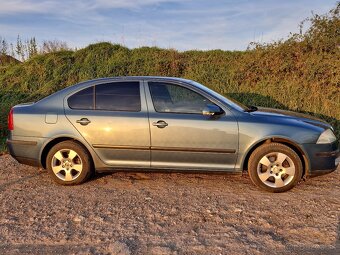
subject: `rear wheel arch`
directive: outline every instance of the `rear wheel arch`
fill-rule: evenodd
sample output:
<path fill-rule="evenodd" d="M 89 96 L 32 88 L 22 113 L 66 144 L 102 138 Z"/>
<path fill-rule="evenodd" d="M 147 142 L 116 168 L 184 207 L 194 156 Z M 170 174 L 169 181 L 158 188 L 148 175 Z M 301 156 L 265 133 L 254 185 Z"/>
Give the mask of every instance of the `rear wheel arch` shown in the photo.
<path fill-rule="evenodd" d="M 248 167 L 249 159 L 251 155 L 254 151 L 256 149 L 260 146 L 266 143 L 274 143 L 272 142 L 284 144 L 292 149 L 297 153 L 301 160 L 303 168 L 303 177 L 305 177 L 309 172 L 309 162 L 308 157 L 307 155 L 299 145 L 295 142 L 290 140 L 290 139 L 279 137 L 271 137 L 259 141 L 253 145 L 247 153 L 243 161 L 242 168 L 243 171 L 246 171 Z"/>
<path fill-rule="evenodd" d="M 57 137 L 51 140 L 46 144 L 45 145 L 42 151 L 40 157 L 40 161 L 41 165 L 45 170 L 46 168 L 46 162 L 47 156 L 49 152 L 56 144 L 66 141 L 72 141 L 82 146 L 87 152 L 91 160 L 92 167 L 94 167 L 94 163 L 92 154 L 90 152 L 86 146 L 80 141 L 72 137 L 64 136 L 60 137 Z"/>

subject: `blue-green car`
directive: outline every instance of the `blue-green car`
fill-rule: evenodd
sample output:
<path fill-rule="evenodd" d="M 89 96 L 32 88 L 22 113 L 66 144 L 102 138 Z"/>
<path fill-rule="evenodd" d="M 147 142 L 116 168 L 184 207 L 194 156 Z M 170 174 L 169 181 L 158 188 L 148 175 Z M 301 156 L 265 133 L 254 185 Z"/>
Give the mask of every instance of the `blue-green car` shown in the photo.
<path fill-rule="evenodd" d="M 163 77 L 115 77 L 99 79 L 83 82 L 59 91 L 35 103 L 22 104 L 12 107 L 9 116 L 9 128 L 10 132 L 7 142 L 10 154 L 21 163 L 47 168 L 56 182 L 67 185 L 79 184 L 87 180 L 95 171 L 99 172 L 125 169 L 132 170 L 218 171 L 228 173 L 241 173 L 247 169 L 253 183 L 270 192 L 283 192 L 292 188 L 303 178 L 333 172 L 337 166 L 336 159 L 339 155 L 338 142 L 330 125 L 313 117 L 286 111 L 266 108 L 248 107 L 224 97 L 200 84 L 186 79 Z"/>

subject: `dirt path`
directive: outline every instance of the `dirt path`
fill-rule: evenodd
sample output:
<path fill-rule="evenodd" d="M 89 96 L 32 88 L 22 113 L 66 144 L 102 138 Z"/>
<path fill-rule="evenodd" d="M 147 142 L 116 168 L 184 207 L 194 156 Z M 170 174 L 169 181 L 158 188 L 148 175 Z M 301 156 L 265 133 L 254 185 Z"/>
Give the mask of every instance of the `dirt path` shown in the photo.
<path fill-rule="evenodd" d="M 335 173 L 305 181 L 288 193 L 274 194 L 263 192 L 252 185 L 248 176 L 238 176 L 211 174 L 145 173 L 117 173 L 97 176 L 94 180 L 80 186 L 70 187 L 59 186 L 50 179 L 47 172 L 19 164 L 8 155 L 0 156 L 0 254 L 189 254 L 339 254 L 340 244 L 339 236 L 340 198 L 340 168 Z"/>

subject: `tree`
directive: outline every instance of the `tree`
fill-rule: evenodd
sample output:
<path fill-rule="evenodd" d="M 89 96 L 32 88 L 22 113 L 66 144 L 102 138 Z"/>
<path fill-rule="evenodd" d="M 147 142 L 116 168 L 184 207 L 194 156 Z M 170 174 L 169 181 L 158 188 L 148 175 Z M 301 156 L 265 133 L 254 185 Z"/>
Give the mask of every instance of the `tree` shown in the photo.
<path fill-rule="evenodd" d="M 25 51 L 24 46 L 21 39 L 19 35 L 17 37 L 16 49 L 16 53 L 19 58 L 21 58 L 22 61 L 26 60 L 25 59 Z"/>
<path fill-rule="evenodd" d="M 35 37 L 33 37 L 28 40 L 26 40 L 25 43 L 25 52 L 26 50 L 25 54 L 28 59 L 37 54 L 38 53 L 36 40 Z"/>
<path fill-rule="evenodd" d="M 38 52 L 37 45 L 35 37 L 32 37 L 29 42 L 30 47 L 29 50 L 30 48 L 29 53 L 29 58 L 37 54 Z"/>
<path fill-rule="evenodd" d="M 16 57 L 15 48 L 13 44 L 14 43 L 10 43 L 10 54 L 14 59 Z"/>
<path fill-rule="evenodd" d="M 43 43 L 42 47 L 40 51 L 42 53 L 48 53 L 55 52 L 59 51 L 68 50 L 70 49 L 67 44 L 66 42 L 58 40 L 44 40 Z"/>
<path fill-rule="evenodd" d="M 8 53 L 8 44 L 5 38 L 0 37 L 0 55 L 7 55 Z"/>

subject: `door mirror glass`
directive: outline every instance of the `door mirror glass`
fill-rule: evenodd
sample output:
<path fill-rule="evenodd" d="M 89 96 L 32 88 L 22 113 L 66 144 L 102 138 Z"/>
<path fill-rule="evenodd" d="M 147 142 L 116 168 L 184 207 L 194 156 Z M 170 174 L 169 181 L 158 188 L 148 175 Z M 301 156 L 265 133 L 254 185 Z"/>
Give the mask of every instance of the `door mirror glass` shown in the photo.
<path fill-rule="evenodd" d="M 212 104 L 207 104 L 204 109 L 203 108 L 202 114 L 208 116 L 213 116 L 218 115 L 223 113 L 223 111 L 219 106 Z"/>

